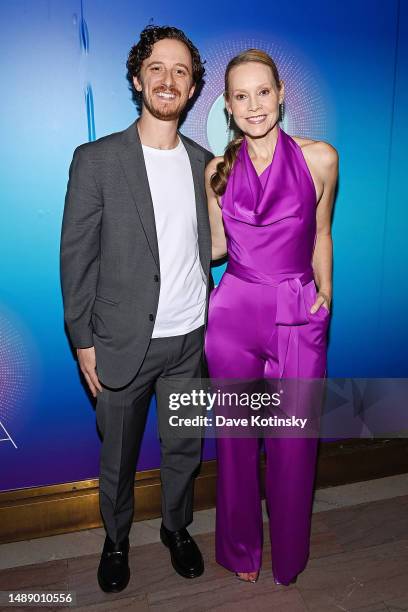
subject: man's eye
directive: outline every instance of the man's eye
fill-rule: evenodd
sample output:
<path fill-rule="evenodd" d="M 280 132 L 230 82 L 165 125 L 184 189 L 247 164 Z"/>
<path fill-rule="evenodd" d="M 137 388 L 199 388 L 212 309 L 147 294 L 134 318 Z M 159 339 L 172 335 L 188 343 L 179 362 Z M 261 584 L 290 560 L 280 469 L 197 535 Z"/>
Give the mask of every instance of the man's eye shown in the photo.
<path fill-rule="evenodd" d="M 185 71 L 182 69 L 177 69 L 177 74 L 181 75 L 185 75 Z"/>
<path fill-rule="evenodd" d="M 158 66 L 154 66 L 150 69 L 152 69 L 152 71 L 156 71 L 156 72 L 160 70 L 160 67 Z"/>

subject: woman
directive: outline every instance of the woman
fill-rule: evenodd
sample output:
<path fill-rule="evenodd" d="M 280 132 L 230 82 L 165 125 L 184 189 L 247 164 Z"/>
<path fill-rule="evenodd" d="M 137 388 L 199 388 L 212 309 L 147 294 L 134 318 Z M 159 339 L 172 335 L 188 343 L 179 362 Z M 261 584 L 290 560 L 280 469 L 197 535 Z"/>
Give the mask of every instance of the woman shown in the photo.
<path fill-rule="evenodd" d="M 261 50 L 251 49 L 233 58 L 227 66 L 225 78 L 225 101 L 230 121 L 231 117 L 242 134 L 229 144 L 223 157 L 213 158 L 206 170 L 206 185 L 213 245 L 213 260 L 228 255 L 228 267 L 216 289 L 211 293 L 205 345 L 209 373 L 212 378 L 258 379 L 267 378 L 324 378 L 326 374 L 326 339 L 332 291 L 332 259 L 331 214 L 337 177 L 338 158 L 336 150 L 327 143 L 288 135 L 278 126 L 280 107 L 284 99 L 284 85 L 273 60 Z M 316 460 L 317 438 L 265 438 L 266 465 L 265 487 L 270 523 L 273 574 L 276 584 L 289 585 L 305 567 L 308 560 L 313 486 Z M 236 574 L 240 580 L 257 582 L 262 557 L 262 516 L 259 476 L 259 439 L 230 437 L 217 439 L 218 480 L 217 485 L 216 557 L 219 563 Z"/>

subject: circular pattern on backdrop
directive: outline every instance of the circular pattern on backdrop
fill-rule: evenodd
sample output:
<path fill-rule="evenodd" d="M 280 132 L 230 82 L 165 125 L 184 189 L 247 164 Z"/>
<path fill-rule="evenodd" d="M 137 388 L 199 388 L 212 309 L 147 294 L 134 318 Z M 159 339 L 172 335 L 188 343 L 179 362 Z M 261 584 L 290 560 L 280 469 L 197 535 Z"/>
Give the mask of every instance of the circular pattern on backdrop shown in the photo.
<path fill-rule="evenodd" d="M 23 399 L 28 388 L 30 376 L 30 363 L 27 348 L 27 343 L 24 339 L 24 334 L 19 328 L 17 322 L 12 320 L 12 314 L 5 311 L 2 305 L 0 308 L 0 421 L 6 426 L 14 421 L 17 421 L 17 413 L 21 408 Z M 4 431 L 0 426 L 0 438 L 4 438 Z M 11 436 L 12 432 L 8 429 Z"/>
<path fill-rule="evenodd" d="M 290 49 L 279 43 L 249 38 L 238 40 L 230 40 L 212 45 L 210 51 L 204 56 L 206 60 L 206 71 L 204 87 L 182 126 L 183 133 L 218 155 L 222 154 L 228 141 L 232 136 L 227 130 L 227 122 L 223 98 L 225 69 L 230 59 L 244 50 L 250 48 L 258 48 L 267 52 L 276 62 L 280 76 L 285 84 L 284 116 L 280 126 L 289 134 L 323 140 L 327 140 L 327 116 L 326 105 L 318 79 L 304 57 L 300 58 Z"/>

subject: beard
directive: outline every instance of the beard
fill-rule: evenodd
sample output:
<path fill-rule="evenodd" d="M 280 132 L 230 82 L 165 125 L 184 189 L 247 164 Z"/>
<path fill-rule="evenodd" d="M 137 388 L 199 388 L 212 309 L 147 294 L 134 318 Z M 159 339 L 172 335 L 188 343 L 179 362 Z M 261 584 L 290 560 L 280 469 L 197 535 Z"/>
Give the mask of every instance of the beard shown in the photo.
<path fill-rule="evenodd" d="M 168 88 L 163 86 L 153 89 L 151 98 L 148 98 L 143 90 L 142 97 L 143 95 L 143 103 L 151 114 L 156 118 L 160 120 L 169 121 L 174 120 L 179 118 L 187 103 L 188 99 L 183 102 L 181 98 L 181 93 L 177 88 L 173 87 Z M 171 101 L 162 101 L 154 96 L 158 92 L 169 93 L 175 95 L 175 99 Z"/>

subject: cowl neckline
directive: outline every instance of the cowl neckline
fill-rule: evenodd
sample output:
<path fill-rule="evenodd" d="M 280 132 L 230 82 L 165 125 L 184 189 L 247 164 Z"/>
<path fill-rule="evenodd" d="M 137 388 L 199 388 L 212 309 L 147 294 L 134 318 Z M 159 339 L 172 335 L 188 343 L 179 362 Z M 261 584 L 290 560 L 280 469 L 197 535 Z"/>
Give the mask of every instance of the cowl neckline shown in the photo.
<path fill-rule="evenodd" d="M 261 226 L 270 224 L 287 216 L 293 216 L 293 209 L 289 210 L 286 205 L 288 197 L 292 194 L 294 185 L 291 179 L 294 166 L 298 166 L 298 161 L 293 158 L 297 156 L 291 145 L 291 138 L 278 125 L 278 135 L 272 159 L 270 163 L 258 177 L 256 170 L 248 152 L 248 144 L 245 137 L 242 141 L 221 202 L 223 213 L 237 220 L 248 224 Z"/>
<path fill-rule="evenodd" d="M 238 155 L 241 159 L 244 165 L 250 183 L 259 184 L 263 192 L 263 183 L 267 182 L 280 146 L 281 139 L 280 135 L 282 131 L 278 125 L 278 130 L 277 139 L 274 152 L 271 161 L 259 175 L 257 173 L 248 151 L 248 142 L 246 138 L 244 138 L 239 150 Z"/>

